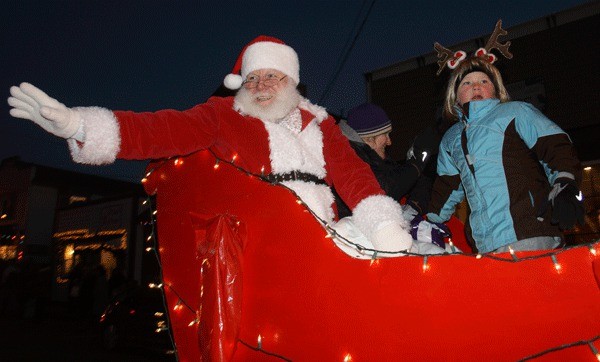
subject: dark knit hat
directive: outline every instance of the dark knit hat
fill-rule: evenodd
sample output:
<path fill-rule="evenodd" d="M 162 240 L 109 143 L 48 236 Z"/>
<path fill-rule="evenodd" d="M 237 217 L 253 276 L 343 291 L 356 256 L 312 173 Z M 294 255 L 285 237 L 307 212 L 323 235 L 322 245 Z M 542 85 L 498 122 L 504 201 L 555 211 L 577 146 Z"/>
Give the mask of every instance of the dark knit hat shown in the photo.
<path fill-rule="evenodd" d="M 362 137 L 371 137 L 390 132 L 392 128 L 391 122 L 384 110 L 376 105 L 368 103 L 364 103 L 350 110 L 348 114 L 347 121 L 348 125 L 358 133 Z"/>

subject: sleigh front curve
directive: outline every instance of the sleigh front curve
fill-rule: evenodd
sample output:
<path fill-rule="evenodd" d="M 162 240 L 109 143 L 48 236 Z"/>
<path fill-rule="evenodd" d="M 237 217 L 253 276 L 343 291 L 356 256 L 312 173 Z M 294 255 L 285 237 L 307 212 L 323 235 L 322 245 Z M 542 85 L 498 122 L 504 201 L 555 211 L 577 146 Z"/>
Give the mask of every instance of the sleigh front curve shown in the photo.
<path fill-rule="evenodd" d="M 327 231 L 292 192 L 283 187 L 269 184 L 237 167 L 234 161 L 217 160 L 211 151 L 201 151 L 186 157 L 151 163 L 144 185 L 147 191 L 156 195 L 158 234 L 164 288 L 175 345 L 180 361 L 217 360 L 254 361 L 296 361 L 451 360 L 518 360 L 531 357 L 541 360 L 596 360 L 593 349 L 600 350 L 600 246 L 596 243 L 562 250 L 481 255 L 466 254 L 414 256 L 368 260 L 350 258 L 334 244 Z"/>

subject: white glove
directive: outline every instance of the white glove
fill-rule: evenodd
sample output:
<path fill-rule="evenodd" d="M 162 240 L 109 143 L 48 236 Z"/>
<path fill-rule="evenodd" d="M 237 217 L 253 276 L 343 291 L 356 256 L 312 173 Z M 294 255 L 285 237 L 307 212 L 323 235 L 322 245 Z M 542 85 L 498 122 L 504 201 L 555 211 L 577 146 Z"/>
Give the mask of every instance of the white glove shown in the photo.
<path fill-rule="evenodd" d="M 31 84 L 27 83 L 21 83 L 20 87 L 14 86 L 10 88 L 11 97 L 8 98 L 8 104 L 11 106 L 10 113 L 13 117 L 31 120 L 48 132 L 60 137 L 67 139 L 72 137 L 78 132 L 81 122 L 79 112 L 67 107 Z"/>
<path fill-rule="evenodd" d="M 373 233 L 373 236 L 371 241 L 375 249 L 381 251 L 388 251 L 393 252 L 409 250 L 411 248 L 413 240 L 409 232 L 404 229 L 398 222 L 391 222 L 384 225 Z"/>

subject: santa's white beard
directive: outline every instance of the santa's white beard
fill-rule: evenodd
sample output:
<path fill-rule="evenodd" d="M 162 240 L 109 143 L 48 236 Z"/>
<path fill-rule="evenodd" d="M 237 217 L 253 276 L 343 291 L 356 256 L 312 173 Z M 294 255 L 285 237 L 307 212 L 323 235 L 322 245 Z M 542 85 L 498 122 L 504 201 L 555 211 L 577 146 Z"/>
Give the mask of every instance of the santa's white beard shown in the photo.
<path fill-rule="evenodd" d="M 250 90 L 242 87 L 237 93 L 235 97 L 234 108 L 244 114 L 260 119 L 264 121 L 277 122 L 283 119 L 293 110 L 297 107 L 302 98 L 295 86 L 294 82 L 288 82 L 287 85 L 275 94 L 265 91 L 252 94 Z M 272 96 L 275 98 L 269 105 L 265 106 L 259 104 L 256 99 L 265 96 Z"/>

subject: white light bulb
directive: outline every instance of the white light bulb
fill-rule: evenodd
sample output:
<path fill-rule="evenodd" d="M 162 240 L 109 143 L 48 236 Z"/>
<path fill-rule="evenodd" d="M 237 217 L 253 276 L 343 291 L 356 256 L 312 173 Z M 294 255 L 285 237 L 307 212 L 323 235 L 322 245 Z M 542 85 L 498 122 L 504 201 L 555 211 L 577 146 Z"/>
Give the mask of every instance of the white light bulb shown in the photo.
<path fill-rule="evenodd" d="M 551 255 L 551 258 L 554 264 L 554 266 L 557 272 L 561 272 L 560 271 L 562 268 L 560 264 L 559 264 L 555 255 Z"/>

